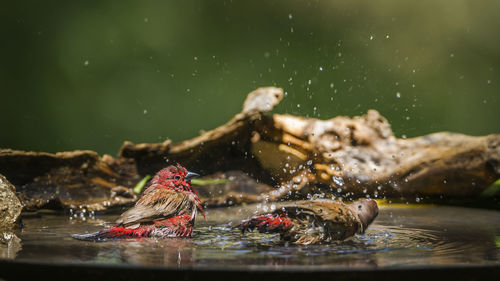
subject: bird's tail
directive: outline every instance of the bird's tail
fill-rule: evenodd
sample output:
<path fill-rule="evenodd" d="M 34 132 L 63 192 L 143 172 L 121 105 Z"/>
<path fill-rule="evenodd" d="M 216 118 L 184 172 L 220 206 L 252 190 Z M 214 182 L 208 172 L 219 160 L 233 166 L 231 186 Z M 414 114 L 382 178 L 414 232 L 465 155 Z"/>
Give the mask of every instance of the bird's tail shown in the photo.
<path fill-rule="evenodd" d="M 151 232 L 151 228 L 147 226 L 142 226 L 134 229 L 122 227 L 115 226 L 98 232 L 86 234 L 73 234 L 72 237 L 79 240 L 98 242 L 112 241 L 127 238 L 133 238 L 146 237 Z"/>
<path fill-rule="evenodd" d="M 293 226 L 293 222 L 288 218 L 285 212 L 277 213 L 256 216 L 246 220 L 242 221 L 242 223 L 237 226 L 243 232 L 250 230 L 256 229 L 260 232 L 267 233 L 283 232 L 289 229 Z"/>

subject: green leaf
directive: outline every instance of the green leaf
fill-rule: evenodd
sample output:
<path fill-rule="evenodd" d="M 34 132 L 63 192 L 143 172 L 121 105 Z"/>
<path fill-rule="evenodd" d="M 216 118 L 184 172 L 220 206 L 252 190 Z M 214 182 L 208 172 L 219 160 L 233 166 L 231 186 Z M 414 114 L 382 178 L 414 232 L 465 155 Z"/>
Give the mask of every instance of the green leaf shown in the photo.
<path fill-rule="evenodd" d="M 226 179 L 192 179 L 191 182 L 192 184 L 197 185 L 204 186 L 202 185 L 220 184 L 230 182 L 230 180 Z"/>
<path fill-rule="evenodd" d="M 500 248 L 500 236 L 495 236 L 495 244 L 497 248 Z"/>
<path fill-rule="evenodd" d="M 141 181 L 137 183 L 135 187 L 133 189 L 134 193 L 139 194 L 140 194 L 142 190 L 147 182 L 151 177 L 150 175 L 146 175 Z"/>
<path fill-rule="evenodd" d="M 496 181 L 482 192 L 480 195 L 482 197 L 491 197 L 495 196 L 498 192 L 500 188 L 500 179 L 499 179 Z"/>

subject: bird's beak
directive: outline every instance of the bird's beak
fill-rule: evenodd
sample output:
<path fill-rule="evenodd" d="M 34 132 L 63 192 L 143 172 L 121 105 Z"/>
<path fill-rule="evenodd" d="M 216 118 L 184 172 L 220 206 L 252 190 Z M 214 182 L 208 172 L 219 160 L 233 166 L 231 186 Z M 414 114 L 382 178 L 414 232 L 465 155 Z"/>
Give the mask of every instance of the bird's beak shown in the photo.
<path fill-rule="evenodd" d="M 185 180 L 191 180 L 193 178 L 199 177 L 200 175 L 196 173 L 192 172 L 188 172 L 185 177 Z"/>

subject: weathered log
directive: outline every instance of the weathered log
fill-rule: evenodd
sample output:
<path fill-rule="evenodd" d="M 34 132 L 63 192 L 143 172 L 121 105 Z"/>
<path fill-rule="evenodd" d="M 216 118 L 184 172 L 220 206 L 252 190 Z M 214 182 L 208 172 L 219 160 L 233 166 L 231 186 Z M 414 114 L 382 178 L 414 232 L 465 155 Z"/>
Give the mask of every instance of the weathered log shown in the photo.
<path fill-rule="evenodd" d="M 129 189 L 140 179 L 133 160 L 124 158 L 116 159 L 108 155 L 100 157 L 95 152 L 87 151 L 62 152 L 54 154 L 40 152 L 28 152 L 5 149 L 0 151 L 0 170 L 17 188 L 17 192 L 26 210 L 45 208 L 56 208 L 98 210 L 103 210 L 111 206 L 127 204 L 135 201 L 138 197 Z"/>
<path fill-rule="evenodd" d="M 282 100 L 284 94 L 280 88 L 260 88 L 249 94 L 240 113 L 225 124 L 190 140 L 177 143 L 134 144 L 126 141 L 116 159 L 108 155 L 100 157 L 92 151 L 78 151 L 53 154 L 7 150 L 0 150 L 0 171 L 15 185 L 26 209 L 47 207 L 58 208 L 86 208 L 90 210 L 99 210 L 134 202 L 137 198 L 130 190 L 143 176 L 154 173 L 170 163 L 178 162 L 192 170 L 206 175 L 234 170 L 239 170 L 262 183 L 279 187 L 271 191 L 259 188 L 243 194 L 226 186 L 218 198 L 204 197 L 208 206 L 217 206 L 259 200 L 277 200 L 283 198 L 302 198 L 318 194 L 326 196 L 425 197 L 441 196 L 460 198 L 477 196 L 500 176 L 500 135 L 473 137 L 459 134 L 441 133 L 409 139 L 399 139 L 395 137 L 387 120 L 373 109 L 363 116 L 351 118 L 341 116 L 326 120 L 268 113 Z"/>
<path fill-rule="evenodd" d="M 154 172 L 151 162 L 162 163 L 166 160 L 181 162 L 204 173 L 237 169 L 245 171 L 253 177 L 273 186 L 281 186 L 276 190 L 263 195 L 259 199 L 276 200 L 286 197 L 302 198 L 316 192 L 340 196 L 411 197 L 466 197 L 477 196 L 500 176 L 500 134 L 483 137 L 474 137 L 443 132 L 410 139 L 399 139 L 395 137 L 387 120 L 374 110 L 369 110 L 367 114 L 352 118 L 340 116 L 327 120 L 276 114 L 269 116 L 258 110 L 249 115 L 245 110 L 227 123 L 194 139 L 176 144 L 146 144 L 134 145 L 127 142 L 122 148 L 120 157 L 131 157 L 136 160 L 140 171 Z M 275 88 L 260 88 L 249 95 L 245 104 L 261 104 L 257 108 L 269 110 L 281 100 L 283 90 Z M 255 99 L 260 95 L 273 98 L 272 102 Z M 162 145 L 164 149 L 156 149 Z"/>
<path fill-rule="evenodd" d="M 139 173 L 143 175 L 148 174 L 153 174 L 170 162 L 179 162 L 190 169 L 202 174 L 210 174 L 218 172 L 238 169 L 244 171 L 252 176 L 268 180 L 270 176 L 267 171 L 261 168 L 259 163 L 250 153 L 251 138 L 254 133 L 254 123 L 261 119 L 264 114 L 272 110 L 283 98 L 283 90 L 272 87 L 260 88 L 250 93 L 244 103 L 242 111 L 234 116 L 229 122 L 213 130 L 208 131 L 195 138 L 174 144 L 169 141 L 152 144 L 134 144 L 130 142 L 125 142 L 118 153 L 121 158 L 132 158 L 136 161 Z"/>
<path fill-rule="evenodd" d="M 356 118 L 338 117 L 328 120 L 321 120 L 277 114 L 263 119 L 257 130 L 262 135 L 254 143 L 252 150 L 264 167 L 278 175 L 285 184 L 278 190 L 272 193 L 270 199 L 274 200 L 296 190 L 309 192 L 319 185 L 325 187 L 322 192 L 339 193 L 345 195 L 349 193 L 357 197 L 367 195 L 395 197 L 424 196 L 469 197 L 478 195 L 487 187 L 500 177 L 500 135 L 491 135 L 483 137 L 474 137 L 443 132 L 410 139 L 399 139 L 394 136 L 386 119 L 373 109 L 365 115 Z M 280 151 L 282 161 L 277 161 L 272 151 Z"/>

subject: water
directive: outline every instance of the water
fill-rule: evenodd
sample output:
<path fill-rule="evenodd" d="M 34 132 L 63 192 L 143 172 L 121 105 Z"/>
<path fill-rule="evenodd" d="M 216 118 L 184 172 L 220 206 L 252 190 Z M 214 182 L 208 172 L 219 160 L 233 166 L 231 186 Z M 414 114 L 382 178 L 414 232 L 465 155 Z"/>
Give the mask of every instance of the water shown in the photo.
<path fill-rule="evenodd" d="M 246 218 L 258 209 L 256 204 L 248 206 L 213 210 L 207 210 L 207 221 L 198 220 L 194 237 L 190 239 L 136 239 L 99 243 L 79 241 L 71 238 L 70 234 L 96 231 L 116 219 L 116 215 L 96 215 L 92 217 L 84 217 L 70 218 L 68 214 L 48 213 L 22 219 L 25 227 L 17 234 L 21 240 L 21 249 L 10 256 L 16 260 L 61 263 L 124 264 L 189 268 L 305 268 L 309 270 L 319 269 L 402 268 L 421 266 L 458 265 L 500 265 L 500 214 L 496 211 L 450 207 L 440 207 L 425 205 L 412 205 L 382 206 L 378 217 L 364 235 L 359 235 L 346 241 L 325 245 L 299 246 L 280 242 L 277 235 L 250 233 L 242 235 L 231 227 L 240 219 Z"/>

